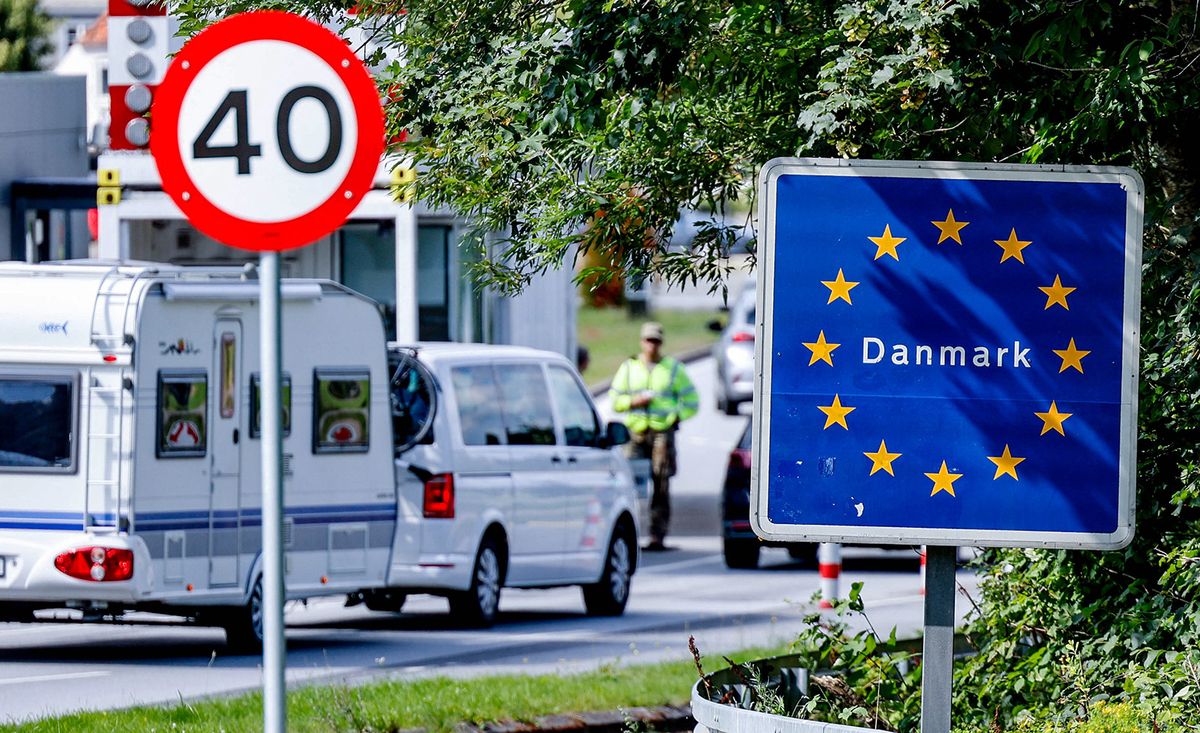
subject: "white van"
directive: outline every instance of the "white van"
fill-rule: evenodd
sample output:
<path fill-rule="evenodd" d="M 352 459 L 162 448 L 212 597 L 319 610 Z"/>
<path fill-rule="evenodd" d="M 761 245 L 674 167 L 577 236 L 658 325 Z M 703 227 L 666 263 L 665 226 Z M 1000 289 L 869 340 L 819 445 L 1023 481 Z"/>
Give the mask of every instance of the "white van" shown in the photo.
<path fill-rule="evenodd" d="M 73 607 L 87 618 L 116 617 L 130 610 L 160 611 L 224 627 L 232 646 L 254 649 L 261 641 L 261 487 L 258 404 L 258 284 L 251 269 L 76 263 L 0 266 L 0 620 L 32 620 L 37 609 Z M 590 612 L 622 613 L 636 564 L 637 512 L 628 463 L 613 446 L 628 439 L 622 425 L 603 427 L 571 364 L 557 355 L 525 349 L 456 345 L 388 349 L 377 304 L 337 284 L 319 280 L 286 280 L 282 286 L 285 582 L 289 599 L 342 593 L 373 608 L 398 609 L 405 594 L 424 591 L 448 595 L 465 622 L 492 623 L 502 586 L 582 585 Z"/>
<path fill-rule="evenodd" d="M 582 585 L 585 606 L 591 614 L 612 615 L 623 613 L 638 558 L 637 497 L 629 464 L 616 446 L 628 441 L 628 433 L 619 422 L 605 426 L 572 364 L 558 354 L 518 347 L 441 343 L 391 347 L 397 495 L 399 500 L 397 536 L 389 572 L 389 588 L 363 592 L 361 599 L 371 609 L 398 611 L 409 593 L 430 593 L 449 597 L 453 614 L 461 621 L 485 626 L 494 621 L 501 587 L 537 588 Z"/>

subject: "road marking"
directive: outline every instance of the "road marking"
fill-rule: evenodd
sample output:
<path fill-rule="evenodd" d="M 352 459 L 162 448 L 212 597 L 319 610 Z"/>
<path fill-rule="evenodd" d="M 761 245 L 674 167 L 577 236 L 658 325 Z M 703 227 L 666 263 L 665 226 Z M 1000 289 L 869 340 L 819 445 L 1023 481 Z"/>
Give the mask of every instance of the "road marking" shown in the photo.
<path fill-rule="evenodd" d="M 698 565 L 715 563 L 721 559 L 717 556 L 705 556 L 671 563 L 655 564 L 651 565 L 647 564 L 641 566 L 640 570 L 645 573 L 650 573 L 661 570 L 676 569 Z"/>
<path fill-rule="evenodd" d="M 895 596 L 869 601 L 864 599 L 864 608 L 878 608 L 891 606 L 904 605 L 923 601 L 924 596 L 919 594 L 913 595 Z"/>
<path fill-rule="evenodd" d="M 41 682 L 91 678 L 99 677 L 110 676 L 112 672 L 102 671 L 92 671 L 88 672 L 66 673 L 48 675 L 30 676 L 20 678 L 6 679 L 0 679 L 0 686 Z"/>

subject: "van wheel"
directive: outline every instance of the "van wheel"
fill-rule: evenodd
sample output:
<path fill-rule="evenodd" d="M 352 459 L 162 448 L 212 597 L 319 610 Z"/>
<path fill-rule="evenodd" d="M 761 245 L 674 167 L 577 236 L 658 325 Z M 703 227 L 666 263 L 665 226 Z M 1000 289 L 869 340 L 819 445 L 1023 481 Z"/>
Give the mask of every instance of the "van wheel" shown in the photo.
<path fill-rule="evenodd" d="M 261 575 L 255 582 L 246 605 L 230 609 L 223 617 L 221 625 L 225 628 L 228 646 L 233 652 L 249 654 L 261 653 L 263 644 L 264 609 L 262 580 Z"/>
<path fill-rule="evenodd" d="M 753 569 L 758 567 L 760 550 L 759 542 L 755 539 L 737 539 L 725 538 L 723 545 L 723 553 L 726 566 L 732 569 Z"/>
<path fill-rule="evenodd" d="M 585 606 L 589 615 L 598 616 L 617 616 L 623 613 L 629 597 L 633 564 L 633 552 L 628 534 L 618 529 L 614 534 L 608 548 L 603 572 L 599 581 L 582 587 Z"/>
<path fill-rule="evenodd" d="M 471 585 L 468 590 L 455 593 L 449 596 L 451 614 L 457 621 L 469 626 L 479 628 L 488 628 L 494 625 L 498 612 L 498 606 L 503 580 L 503 560 L 497 542 L 490 536 L 484 538 L 478 551 L 473 570 Z"/>

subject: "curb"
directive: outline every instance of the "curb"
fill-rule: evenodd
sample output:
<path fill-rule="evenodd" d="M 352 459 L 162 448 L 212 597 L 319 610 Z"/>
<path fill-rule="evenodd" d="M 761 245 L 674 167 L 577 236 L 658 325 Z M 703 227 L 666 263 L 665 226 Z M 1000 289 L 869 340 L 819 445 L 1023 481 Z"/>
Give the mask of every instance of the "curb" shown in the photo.
<path fill-rule="evenodd" d="M 670 354 L 669 355 L 681 362 L 687 364 L 701 359 L 711 355 L 715 341 L 714 344 L 696 348 L 682 353 L 678 355 Z M 601 396 L 609 390 L 611 386 L 611 378 L 600 383 L 588 386 L 589 391 L 593 397 L 597 397 Z"/>
<path fill-rule="evenodd" d="M 659 731 L 666 733 L 691 730 L 696 724 L 688 704 L 675 706 L 638 707 L 615 711 L 558 714 L 539 717 L 530 722 L 520 721 L 501 721 L 483 724 L 462 723 L 455 727 L 455 733 L 621 733 L 632 729 Z M 406 731 L 402 733 L 419 733 L 416 731 Z"/>

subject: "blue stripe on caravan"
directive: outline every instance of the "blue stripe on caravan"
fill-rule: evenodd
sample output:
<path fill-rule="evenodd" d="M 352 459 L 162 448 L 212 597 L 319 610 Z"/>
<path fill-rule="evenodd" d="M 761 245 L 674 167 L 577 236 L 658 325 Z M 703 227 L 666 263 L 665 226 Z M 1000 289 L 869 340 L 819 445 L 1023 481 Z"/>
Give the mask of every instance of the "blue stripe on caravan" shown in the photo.
<path fill-rule="evenodd" d="M 1 510 L 0 517 L 43 519 L 57 519 L 83 521 L 83 514 L 75 512 L 22 511 L 15 510 Z"/>
<path fill-rule="evenodd" d="M 394 521 L 397 515 L 395 504 L 372 504 L 368 505 L 341 505 L 287 508 L 284 514 L 299 524 L 325 524 L 350 521 Z M 84 517 L 81 513 L 59 512 L 5 511 L 0 514 L 0 529 L 64 530 L 80 530 L 84 528 Z M 210 526 L 209 511 L 187 511 L 155 512 L 136 515 L 137 529 L 159 531 L 182 529 L 204 529 Z M 212 526 L 219 528 L 235 528 L 240 521 L 243 526 L 259 526 L 261 522 L 261 509 L 248 509 L 244 511 L 232 510 L 220 510 L 212 514 Z M 97 525 L 115 525 L 115 515 L 92 515 Z"/>
<path fill-rule="evenodd" d="M 0 529 L 16 529 L 39 530 L 68 531 L 81 531 L 83 528 L 82 521 L 71 524 L 38 523 L 9 521 L 0 518 Z"/>
<path fill-rule="evenodd" d="M 295 518 L 294 524 L 327 524 L 339 522 L 354 521 L 391 521 L 395 519 L 396 513 L 389 513 L 387 514 L 367 514 L 348 516 L 326 517 L 309 517 Z"/>

